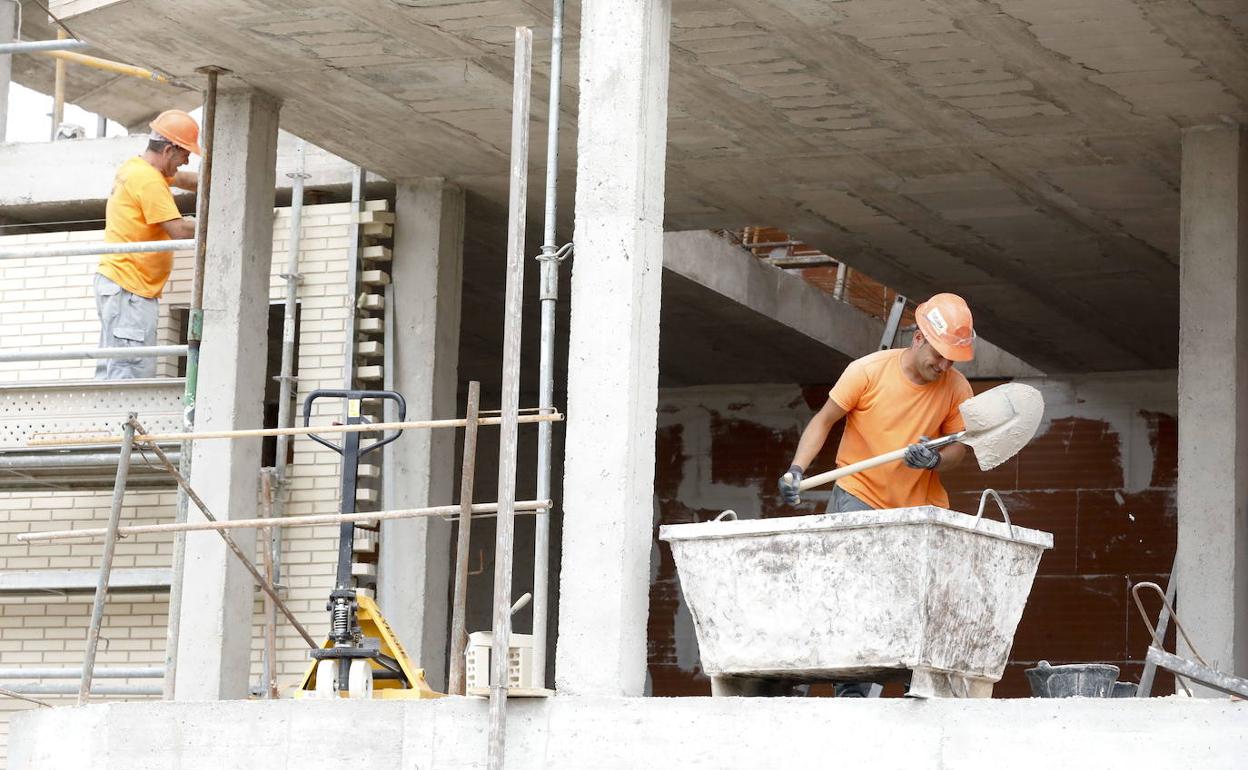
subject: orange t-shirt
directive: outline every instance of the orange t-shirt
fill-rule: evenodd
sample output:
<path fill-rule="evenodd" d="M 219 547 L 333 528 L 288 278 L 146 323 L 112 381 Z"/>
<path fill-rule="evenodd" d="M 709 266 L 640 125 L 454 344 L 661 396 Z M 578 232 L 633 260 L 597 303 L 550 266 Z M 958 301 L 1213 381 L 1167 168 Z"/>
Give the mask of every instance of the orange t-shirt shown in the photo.
<path fill-rule="evenodd" d="M 105 242 L 142 242 L 170 239 L 160 223 L 182 218 L 170 190 L 172 178 L 164 176 L 142 157 L 132 157 L 120 166 L 115 176 L 114 187 L 106 205 Z M 130 292 L 148 298 L 159 298 L 172 269 L 173 252 L 162 252 L 101 255 L 97 271 Z"/>
<path fill-rule="evenodd" d="M 852 362 L 829 393 L 830 398 L 848 413 L 835 464 L 840 467 L 896 450 L 917 441 L 921 435 L 934 438 L 963 430 L 964 422 L 958 406 L 973 394 L 969 383 L 960 372 L 949 368 L 938 381 L 923 385 L 913 384 L 902 371 L 900 359 L 905 349 L 890 349 L 871 354 Z M 948 508 L 949 500 L 936 472 L 911 468 L 902 461 L 883 465 L 841 479 L 836 482 L 842 489 L 877 509 L 905 507 L 928 504 Z"/>

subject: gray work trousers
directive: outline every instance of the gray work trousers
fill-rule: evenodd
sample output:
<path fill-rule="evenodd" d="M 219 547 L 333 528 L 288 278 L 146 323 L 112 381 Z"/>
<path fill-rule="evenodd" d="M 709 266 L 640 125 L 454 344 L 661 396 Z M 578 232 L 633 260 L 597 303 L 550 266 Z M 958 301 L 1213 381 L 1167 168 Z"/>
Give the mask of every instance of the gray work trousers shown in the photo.
<path fill-rule="evenodd" d="M 157 299 L 140 296 L 126 290 L 104 275 L 95 274 L 93 287 L 97 310 L 101 324 L 100 348 L 150 346 L 155 344 L 159 304 Z M 156 377 L 156 358 L 128 358 L 100 359 L 97 364 L 95 378 L 108 380 L 149 378 Z"/>

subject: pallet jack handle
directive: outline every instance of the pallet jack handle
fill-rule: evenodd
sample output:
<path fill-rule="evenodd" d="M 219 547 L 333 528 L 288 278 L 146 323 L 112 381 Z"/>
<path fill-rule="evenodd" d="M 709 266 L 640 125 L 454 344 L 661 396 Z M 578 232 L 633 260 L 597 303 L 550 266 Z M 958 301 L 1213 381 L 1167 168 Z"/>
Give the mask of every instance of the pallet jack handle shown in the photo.
<path fill-rule="evenodd" d="M 384 399 L 396 402 L 398 411 L 398 421 L 403 422 L 406 418 L 406 403 L 402 395 L 393 391 L 376 390 L 318 389 L 311 392 L 304 401 L 303 409 L 304 427 L 309 427 L 313 403 L 319 398 L 347 399 L 349 420 L 359 422 L 362 401 L 366 399 Z M 358 458 L 395 440 L 401 435 L 402 430 L 398 430 L 370 444 L 360 447 L 356 456 Z M 307 434 L 315 441 L 341 455 L 344 454 L 344 447 L 334 443 L 315 434 Z"/>

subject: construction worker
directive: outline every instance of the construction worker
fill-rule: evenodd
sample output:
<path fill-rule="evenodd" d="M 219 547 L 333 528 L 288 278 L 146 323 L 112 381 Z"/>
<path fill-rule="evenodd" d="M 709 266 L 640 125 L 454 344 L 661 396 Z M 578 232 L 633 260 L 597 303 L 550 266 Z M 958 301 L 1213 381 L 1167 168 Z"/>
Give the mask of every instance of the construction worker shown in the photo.
<path fill-rule="evenodd" d="M 878 351 L 850 363 L 830 392 L 828 400 L 805 428 L 788 472 L 780 479 L 779 488 L 786 503 L 794 504 L 800 501 L 799 486 L 805 471 L 822 448 L 832 427 L 843 417 L 847 420 L 836 458 L 837 468 L 906 447 L 903 463 L 886 464 L 837 480 L 826 510 L 831 513 L 930 505 L 948 508 L 949 500 L 937 472 L 955 467 L 963 460 L 966 448 L 958 442 L 938 449 L 926 446 L 926 439 L 958 432 L 965 427 L 958 406 L 973 394 L 968 381 L 951 364 L 973 359 L 974 336 L 972 314 L 962 297 L 942 292 L 919 305 L 914 316 L 918 327 L 908 348 Z M 870 683 L 850 683 L 837 686 L 837 696 L 864 697 L 870 689 Z"/>
<path fill-rule="evenodd" d="M 201 155 L 198 125 L 190 115 L 180 110 L 167 110 L 150 122 L 149 142 L 143 154 L 126 160 L 119 168 L 106 207 L 105 242 L 117 243 L 195 238 L 196 220 L 181 215 L 172 196 L 171 186 L 194 192 L 198 184 L 198 174 L 179 170 L 193 153 Z M 100 347 L 154 346 L 158 315 L 158 301 L 172 269 L 172 251 L 155 252 L 101 255 L 94 281 L 94 295 L 101 324 Z M 96 368 L 96 379 L 154 378 L 156 363 L 154 358 L 101 359 Z"/>

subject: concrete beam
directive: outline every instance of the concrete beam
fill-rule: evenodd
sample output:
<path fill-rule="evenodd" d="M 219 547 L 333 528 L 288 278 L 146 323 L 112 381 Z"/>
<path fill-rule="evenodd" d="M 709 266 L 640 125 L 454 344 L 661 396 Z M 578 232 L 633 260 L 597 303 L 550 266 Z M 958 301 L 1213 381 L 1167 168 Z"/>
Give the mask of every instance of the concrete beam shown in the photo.
<path fill-rule="evenodd" d="M 219 430 L 261 425 L 267 357 L 267 333 L 273 221 L 273 197 L 279 102 L 255 90 L 222 91 L 218 97 L 212 200 L 207 236 L 202 357 L 196 412 L 196 429 Z M 176 693 L 179 700 L 209 700 L 247 697 L 254 587 L 252 578 L 214 532 L 190 533 L 187 538 Z M 218 519 L 253 516 L 257 501 L 261 443 L 256 439 L 203 442 L 195 447 L 191 483 Z M 254 550 L 254 530 L 236 530 L 233 535 L 245 552 Z M 192 504 L 189 519 L 203 518 Z"/>
<path fill-rule="evenodd" d="M 747 309 L 780 323 L 851 359 L 877 351 L 883 334 L 884 323 L 847 303 L 837 301 L 828 293 L 812 285 L 796 274 L 765 264 L 744 249 L 708 230 L 664 233 L 663 268 L 715 292 Z M 986 340 L 980 339 L 976 344 L 975 361 L 958 365 L 958 369 L 970 378 L 1042 377 L 1042 372 Z"/>
<path fill-rule="evenodd" d="M 0 218 L 13 222 L 26 221 L 36 222 L 72 218 L 73 210 L 94 206 L 102 208 L 111 191 L 116 170 L 126 159 L 142 152 L 147 142 L 146 135 L 56 142 L 0 144 L 0 167 L 6 170 L 0 177 Z M 335 155 L 309 144 L 306 153 L 306 189 L 349 192 L 353 165 Z M 296 136 L 281 131 L 278 142 L 276 188 L 280 200 L 288 196 L 291 182 L 286 173 L 296 171 Z M 178 201 L 190 207 L 194 196 L 189 192 L 174 190 Z M 386 183 L 380 175 L 369 174 L 369 187 Z M 187 170 L 198 170 L 199 159 L 193 155 Z M 53 170 L 72 167 L 74 174 L 57 174 Z M 1 10 L 6 0 L 0 0 Z"/>
<path fill-rule="evenodd" d="M 391 279 L 397 301 L 390 306 L 396 333 L 387 343 L 392 346 L 393 387 L 406 398 L 408 420 L 447 418 L 456 413 L 463 267 L 464 198 L 461 190 L 438 179 L 399 183 L 396 188 L 396 222 Z M 378 586 L 380 606 L 414 660 L 423 667 L 432 686 L 440 689 L 445 685 L 446 667 L 451 524 L 440 519 L 424 518 L 382 522 Z M 390 510 L 452 504 L 457 497 L 454 482 L 456 460 L 454 431 L 412 431 L 387 449 L 386 488 L 394 495 L 384 503 Z"/>
<path fill-rule="evenodd" d="M 563 538 L 556 672 L 557 689 L 567 694 L 640 695 L 644 689 L 651 539 L 664 198 L 670 6 L 666 0 L 596 0 L 582 6 L 575 240 L 578 254 L 572 269 Z"/>
<path fill-rule="evenodd" d="M 1242 126 L 1218 125 L 1185 130 L 1182 147 L 1178 477 L 1178 612 L 1209 666 L 1241 677 L 1248 673 L 1248 131 Z M 1191 651 L 1181 644 L 1179 654 L 1191 658 Z"/>

